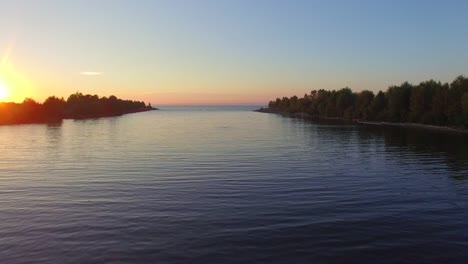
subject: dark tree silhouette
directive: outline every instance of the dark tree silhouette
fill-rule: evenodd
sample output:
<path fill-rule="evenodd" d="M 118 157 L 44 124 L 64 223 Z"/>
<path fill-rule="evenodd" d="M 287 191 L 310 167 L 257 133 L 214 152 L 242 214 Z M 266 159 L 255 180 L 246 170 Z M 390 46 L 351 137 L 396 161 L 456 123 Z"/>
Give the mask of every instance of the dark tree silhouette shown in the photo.
<path fill-rule="evenodd" d="M 292 114 L 300 112 L 313 117 L 326 118 L 338 118 L 348 120 L 402 122 L 408 122 L 444 126 L 468 128 L 468 78 L 459 75 L 451 84 L 438 82 L 432 80 L 421 82 L 418 86 L 405 82 L 398 86 L 390 86 L 385 92 L 379 91 L 376 96 L 372 91 L 364 91 L 357 93 L 348 88 L 330 91 L 322 90 L 315 90 L 301 98 L 294 96 L 290 98 L 284 97 L 268 102 L 269 109 L 264 111 Z"/>
<path fill-rule="evenodd" d="M 66 101 L 62 98 L 58 98 L 54 96 L 49 97 L 41 104 L 32 99 L 26 98 L 21 104 L 13 103 L 0 103 L 0 125 L 9 124 L 40 123 L 60 122 L 63 118 L 72 119 L 93 118 L 115 116 L 131 113 L 153 110 L 154 108 L 149 105 L 147 107 L 144 102 L 128 100 L 121 100 L 114 96 L 108 98 L 95 95 L 86 95 L 78 92 L 70 95 Z"/>

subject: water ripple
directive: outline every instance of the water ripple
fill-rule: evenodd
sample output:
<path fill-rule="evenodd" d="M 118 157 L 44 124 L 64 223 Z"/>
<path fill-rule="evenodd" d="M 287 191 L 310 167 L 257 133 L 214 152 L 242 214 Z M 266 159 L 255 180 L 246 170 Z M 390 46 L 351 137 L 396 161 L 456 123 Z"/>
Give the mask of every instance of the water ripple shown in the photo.
<path fill-rule="evenodd" d="M 465 137 L 401 129 L 365 129 L 361 127 L 311 123 L 307 121 L 232 109 L 205 110 L 179 108 L 106 119 L 66 121 L 60 126 L 29 125 L 0 127 L 0 212 L 0 256 L 5 263 L 54 263 L 69 262 L 102 263 L 110 262 L 231 263 L 247 262 L 306 263 L 414 263 L 461 263 L 467 258 L 468 210 L 468 149 Z"/>

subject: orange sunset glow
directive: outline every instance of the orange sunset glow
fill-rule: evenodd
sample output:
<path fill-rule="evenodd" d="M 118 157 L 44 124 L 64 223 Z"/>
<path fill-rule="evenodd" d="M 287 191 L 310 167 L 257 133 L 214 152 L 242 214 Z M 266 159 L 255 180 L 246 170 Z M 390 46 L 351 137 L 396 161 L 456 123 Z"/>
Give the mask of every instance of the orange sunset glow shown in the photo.
<path fill-rule="evenodd" d="M 8 88 L 6 85 L 0 82 L 0 101 L 3 101 L 7 99 L 9 93 Z"/>
<path fill-rule="evenodd" d="M 21 74 L 19 70 L 14 66 L 11 60 L 11 52 L 13 47 L 9 46 L 6 51 L 3 52 L 3 55 L 0 50 L 0 101 L 7 102 L 19 102 L 23 101 L 27 97 L 31 97 L 36 95 L 32 93 L 31 85 L 25 76 Z"/>

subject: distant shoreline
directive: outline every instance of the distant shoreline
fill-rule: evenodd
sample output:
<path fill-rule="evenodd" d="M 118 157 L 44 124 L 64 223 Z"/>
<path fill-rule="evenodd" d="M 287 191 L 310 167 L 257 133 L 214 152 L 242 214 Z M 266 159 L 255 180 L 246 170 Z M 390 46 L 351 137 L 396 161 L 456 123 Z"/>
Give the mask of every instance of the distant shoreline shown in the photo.
<path fill-rule="evenodd" d="M 25 125 L 36 124 L 38 125 L 43 124 L 56 124 L 60 123 L 64 120 L 82 120 L 91 119 L 106 118 L 123 116 L 123 115 L 139 113 L 151 111 L 160 110 L 160 109 L 152 107 L 153 108 L 148 108 L 135 111 L 118 114 L 101 115 L 79 116 L 72 117 L 56 118 L 50 117 L 52 118 L 47 118 L 43 120 L 39 120 L 28 122 L 16 122 L 0 123 L 0 126 L 21 125 Z"/>
<path fill-rule="evenodd" d="M 78 120 L 121 116 L 127 114 L 151 111 L 160 109 L 152 107 L 151 104 L 146 105 L 143 101 L 122 100 L 114 96 L 104 97 L 100 97 L 96 95 L 84 94 L 78 92 L 69 96 L 67 100 L 53 96 L 47 98 L 43 103 L 39 103 L 27 97 L 22 103 L 0 103 L 0 125 L 42 124 L 50 124 L 59 123 L 66 119 L 73 119 Z"/>
<path fill-rule="evenodd" d="M 261 108 L 253 111 L 256 112 L 274 114 L 280 115 L 286 117 L 308 119 L 312 120 L 331 121 L 337 121 L 350 124 L 350 123 L 365 126 L 378 126 L 382 127 L 387 126 L 399 127 L 410 128 L 415 128 L 427 130 L 458 133 L 468 134 L 468 130 L 464 129 L 442 126 L 428 125 L 416 123 L 403 123 L 381 122 L 363 121 L 355 119 L 351 120 L 341 118 L 337 117 L 326 117 L 312 116 L 304 112 L 290 113 L 269 108 L 265 108 Z"/>
<path fill-rule="evenodd" d="M 74 120 L 93 119 L 98 118 L 102 118 L 113 117 L 122 116 L 127 114 L 131 114 L 145 112 L 157 110 L 161 110 L 160 109 L 152 107 L 146 107 L 146 108 L 138 110 L 131 111 L 123 113 L 118 114 L 100 115 L 82 116 L 69 117 L 65 117 L 62 119 L 67 120 L 65 119 Z"/>

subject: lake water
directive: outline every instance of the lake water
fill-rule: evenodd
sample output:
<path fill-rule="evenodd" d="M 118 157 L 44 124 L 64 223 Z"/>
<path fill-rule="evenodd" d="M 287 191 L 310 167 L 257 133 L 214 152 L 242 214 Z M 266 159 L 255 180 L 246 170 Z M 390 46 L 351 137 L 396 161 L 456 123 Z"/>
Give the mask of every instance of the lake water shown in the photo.
<path fill-rule="evenodd" d="M 397 128 L 366 128 L 352 125 L 320 124 L 268 114 L 250 112 L 255 107 L 163 107 L 161 111 L 126 115 L 121 117 L 74 121 L 69 119 L 58 125 L 24 125 L 0 127 L 0 256 L 1 263 L 128 263 L 252 263 L 462 263 L 468 259 L 468 136 Z"/>

